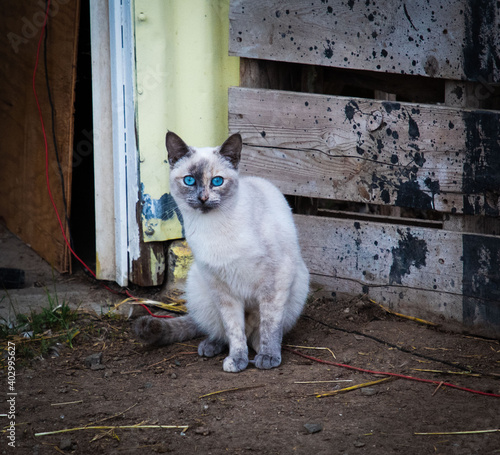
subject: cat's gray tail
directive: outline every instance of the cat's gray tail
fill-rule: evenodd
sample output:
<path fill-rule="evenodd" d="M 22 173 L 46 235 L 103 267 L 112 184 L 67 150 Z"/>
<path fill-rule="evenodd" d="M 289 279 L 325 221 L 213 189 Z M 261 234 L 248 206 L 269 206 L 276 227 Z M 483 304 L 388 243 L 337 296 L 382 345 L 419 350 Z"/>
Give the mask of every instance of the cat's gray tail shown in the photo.
<path fill-rule="evenodd" d="M 144 342 L 153 345 L 160 346 L 188 340 L 203 335 L 191 317 L 188 315 L 169 319 L 157 318 L 150 316 L 144 316 L 139 318 L 134 322 L 133 327 L 134 333 Z"/>

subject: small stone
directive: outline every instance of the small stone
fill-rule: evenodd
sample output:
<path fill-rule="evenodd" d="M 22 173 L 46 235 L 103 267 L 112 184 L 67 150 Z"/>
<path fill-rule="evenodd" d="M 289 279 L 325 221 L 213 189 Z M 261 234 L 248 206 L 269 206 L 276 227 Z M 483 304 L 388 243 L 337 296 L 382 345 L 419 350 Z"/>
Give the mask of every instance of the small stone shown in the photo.
<path fill-rule="evenodd" d="M 314 423 L 305 423 L 304 426 L 309 434 L 313 434 L 322 431 L 323 427 L 322 424 Z"/>
<path fill-rule="evenodd" d="M 160 445 L 156 445 L 152 450 L 157 453 L 167 453 L 171 451 L 168 446 L 169 445 L 163 444 L 158 444 Z"/>
<path fill-rule="evenodd" d="M 201 435 L 206 436 L 210 434 L 210 430 L 208 428 L 204 427 L 199 427 L 194 430 L 195 434 L 197 434 Z"/>
<path fill-rule="evenodd" d="M 102 360 L 102 352 L 100 353 L 95 353 L 90 355 L 85 358 L 84 363 L 86 367 L 91 368 L 96 365 L 100 365 Z"/>
<path fill-rule="evenodd" d="M 358 441 L 357 441 L 355 442 L 354 443 L 354 447 L 359 448 L 361 448 L 365 446 L 366 444 L 362 442 Z"/>
<path fill-rule="evenodd" d="M 73 443 L 71 439 L 69 438 L 62 438 L 59 445 L 59 449 L 63 450 L 64 451 L 69 451 L 73 449 Z"/>
<path fill-rule="evenodd" d="M 367 387 L 361 389 L 361 394 L 365 396 L 372 396 L 377 394 L 378 392 L 375 388 Z"/>
<path fill-rule="evenodd" d="M 178 377 L 176 373 L 173 373 L 170 375 L 171 379 L 177 379 Z"/>

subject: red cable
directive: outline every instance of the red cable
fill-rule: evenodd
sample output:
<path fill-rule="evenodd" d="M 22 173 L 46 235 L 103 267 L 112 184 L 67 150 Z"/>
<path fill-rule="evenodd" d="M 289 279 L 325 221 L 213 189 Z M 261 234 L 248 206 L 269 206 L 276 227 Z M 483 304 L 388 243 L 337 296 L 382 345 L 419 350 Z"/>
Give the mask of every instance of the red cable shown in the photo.
<path fill-rule="evenodd" d="M 64 227 L 52 194 L 49 175 L 49 156 L 47 136 L 44 124 L 42 112 L 36 89 L 36 75 L 38 67 L 41 45 L 47 24 L 51 0 L 47 0 L 47 4 L 44 21 L 41 32 L 37 48 L 36 58 L 32 81 L 33 91 L 37 107 L 44 140 L 45 152 L 45 164 L 46 184 L 50 200 L 55 212 L 60 228 L 63 237 L 66 245 L 71 253 L 97 281 L 96 273 L 74 252 L 66 235 Z M 171 318 L 174 316 L 164 315 L 154 315 L 145 305 L 141 304 L 148 312 L 151 316 L 159 318 Z M 115 294 L 119 294 L 120 293 L 113 290 L 106 285 L 101 283 L 107 290 Z M 137 300 L 128 290 L 124 293 L 129 297 L 135 300 Z"/>
<path fill-rule="evenodd" d="M 395 373 L 374 371 L 348 365 L 325 360 L 310 356 L 284 346 L 283 349 L 305 358 L 321 363 L 349 369 L 365 373 L 389 376 L 409 380 L 426 383 L 430 383 L 460 390 L 476 394 L 498 398 L 500 398 L 500 395 L 496 394 L 479 391 L 459 386 L 449 383 L 433 380 L 418 378 Z"/>

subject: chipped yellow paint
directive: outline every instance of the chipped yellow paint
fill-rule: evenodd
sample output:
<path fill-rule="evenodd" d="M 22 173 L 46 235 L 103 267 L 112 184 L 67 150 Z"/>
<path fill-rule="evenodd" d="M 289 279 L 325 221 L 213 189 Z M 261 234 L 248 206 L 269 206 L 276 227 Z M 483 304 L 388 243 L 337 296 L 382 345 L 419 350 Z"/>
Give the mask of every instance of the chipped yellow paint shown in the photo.
<path fill-rule="evenodd" d="M 174 289 L 183 290 L 189 269 L 193 261 L 192 253 L 185 240 L 178 240 L 171 243 L 168 248 L 168 257 L 167 290 L 170 291 Z"/>
<path fill-rule="evenodd" d="M 191 265 L 193 261 L 192 253 L 186 242 L 187 241 L 179 241 L 174 243 L 170 248 L 170 252 L 175 258 L 175 266 L 173 269 L 173 276 L 174 280 L 178 280 L 187 278 L 187 274 Z"/>
<path fill-rule="evenodd" d="M 96 277 L 99 279 L 101 275 L 101 267 L 98 253 L 96 250 Z"/>
<path fill-rule="evenodd" d="M 188 1 L 164 0 L 135 0 L 133 10 L 135 27 L 137 128 L 137 136 L 140 160 L 140 175 L 143 210 L 142 221 L 144 241 L 165 241 L 182 237 L 182 229 L 169 194 L 169 169 L 165 147 L 165 135 L 167 130 L 176 131 L 189 145 L 202 146 L 214 146 L 223 142 L 228 133 L 228 86 L 239 85 L 239 58 L 228 56 L 229 22 L 229 0 L 192 0 Z"/>

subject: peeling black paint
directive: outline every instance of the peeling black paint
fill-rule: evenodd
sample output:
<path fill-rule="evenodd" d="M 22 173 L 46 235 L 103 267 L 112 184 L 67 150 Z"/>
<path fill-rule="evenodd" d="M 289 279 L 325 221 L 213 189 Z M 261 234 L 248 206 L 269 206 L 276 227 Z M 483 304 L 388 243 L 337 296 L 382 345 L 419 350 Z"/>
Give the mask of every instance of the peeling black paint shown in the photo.
<path fill-rule="evenodd" d="M 401 109 L 401 105 L 400 103 L 390 102 L 382 102 L 382 105 L 385 109 L 388 114 L 395 110 L 399 110 Z"/>
<path fill-rule="evenodd" d="M 489 327 L 498 335 L 500 328 L 500 238 L 487 237 L 471 234 L 463 234 L 463 321 L 465 325 L 481 325 Z"/>
<path fill-rule="evenodd" d="M 389 204 L 391 199 L 390 198 L 390 194 L 388 190 L 382 190 L 381 193 L 381 198 L 384 203 Z"/>
<path fill-rule="evenodd" d="M 415 140 L 420 136 L 418 125 L 414 119 L 409 115 L 409 121 L 408 132 L 410 139 Z"/>
<path fill-rule="evenodd" d="M 420 189 L 419 183 L 415 180 L 411 180 L 406 182 L 402 182 L 399 187 L 395 204 L 396 206 L 403 207 L 420 208 L 418 209 L 428 210 L 433 208 L 433 198 Z"/>
<path fill-rule="evenodd" d="M 389 284 L 402 284 L 402 279 L 405 275 L 409 275 L 411 271 L 410 269 L 412 266 L 419 269 L 422 267 L 426 266 L 426 258 L 428 251 L 427 245 L 425 241 L 414 237 L 408 228 L 406 233 L 398 229 L 398 233 L 401 237 L 396 248 L 392 248 L 392 254 L 393 262 L 391 266 L 389 277 Z"/>
<path fill-rule="evenodd" d="M 344 111 L 345 113 L 346 118 L 350 121 L 352 121 L 354 117 L 356 111 L 359 111 L 359 106 L 355 101 L 351 100 L 345 107 Z"/>
<path fill-rule="evenodd" d="M 466 154 L 463 169 L 464 214 L 477 215 L 483 214 L 491 216 L 500 216 L 500 117 L 498 113 L 482 111 L 475 111 L 471 112 L 462 112 L 466 130 Z"/>
<path fill-rule="evenodd" d="M 464 72 L 468 79 L 477 81 L 486 80 L 499 72 L 500 66 L 500 57 L 496 44 L 498 32 L 498 4 L 497 0 L 468 0 L 464 14 L 465 26 L 465 45 L 463 48 L 463 60 Z"/>
<path fill-rule="evenodd" d="M 144 184 L 141 184 L 141 197 L 142 215 L 146 220 L 155 219 L 161 219 L 163 222 L 174 218 L 174 214 L 176 214 L 181 223 L 183 223 L 182 215 L 171 195 L 167 193 L 163 194 L 160 199 L 154 199 L 148 194 L 144 192 Z"/>
<path fill-rule="evenodd" d="M 434 181 L 429 177 L 424 180 L 424 182 L 425 184 L 431 192 L 433 196 L 436 194 L 440 194 L 440 186 L 439 181 Z"/>
<path fill-rule="evenodd" d="M 424 157 L 423 153 L 416 152 L 414 156 L 414 162 L 418 165 L 416 166 L 422 167 L 425 163 L 426 161 Z"/>

